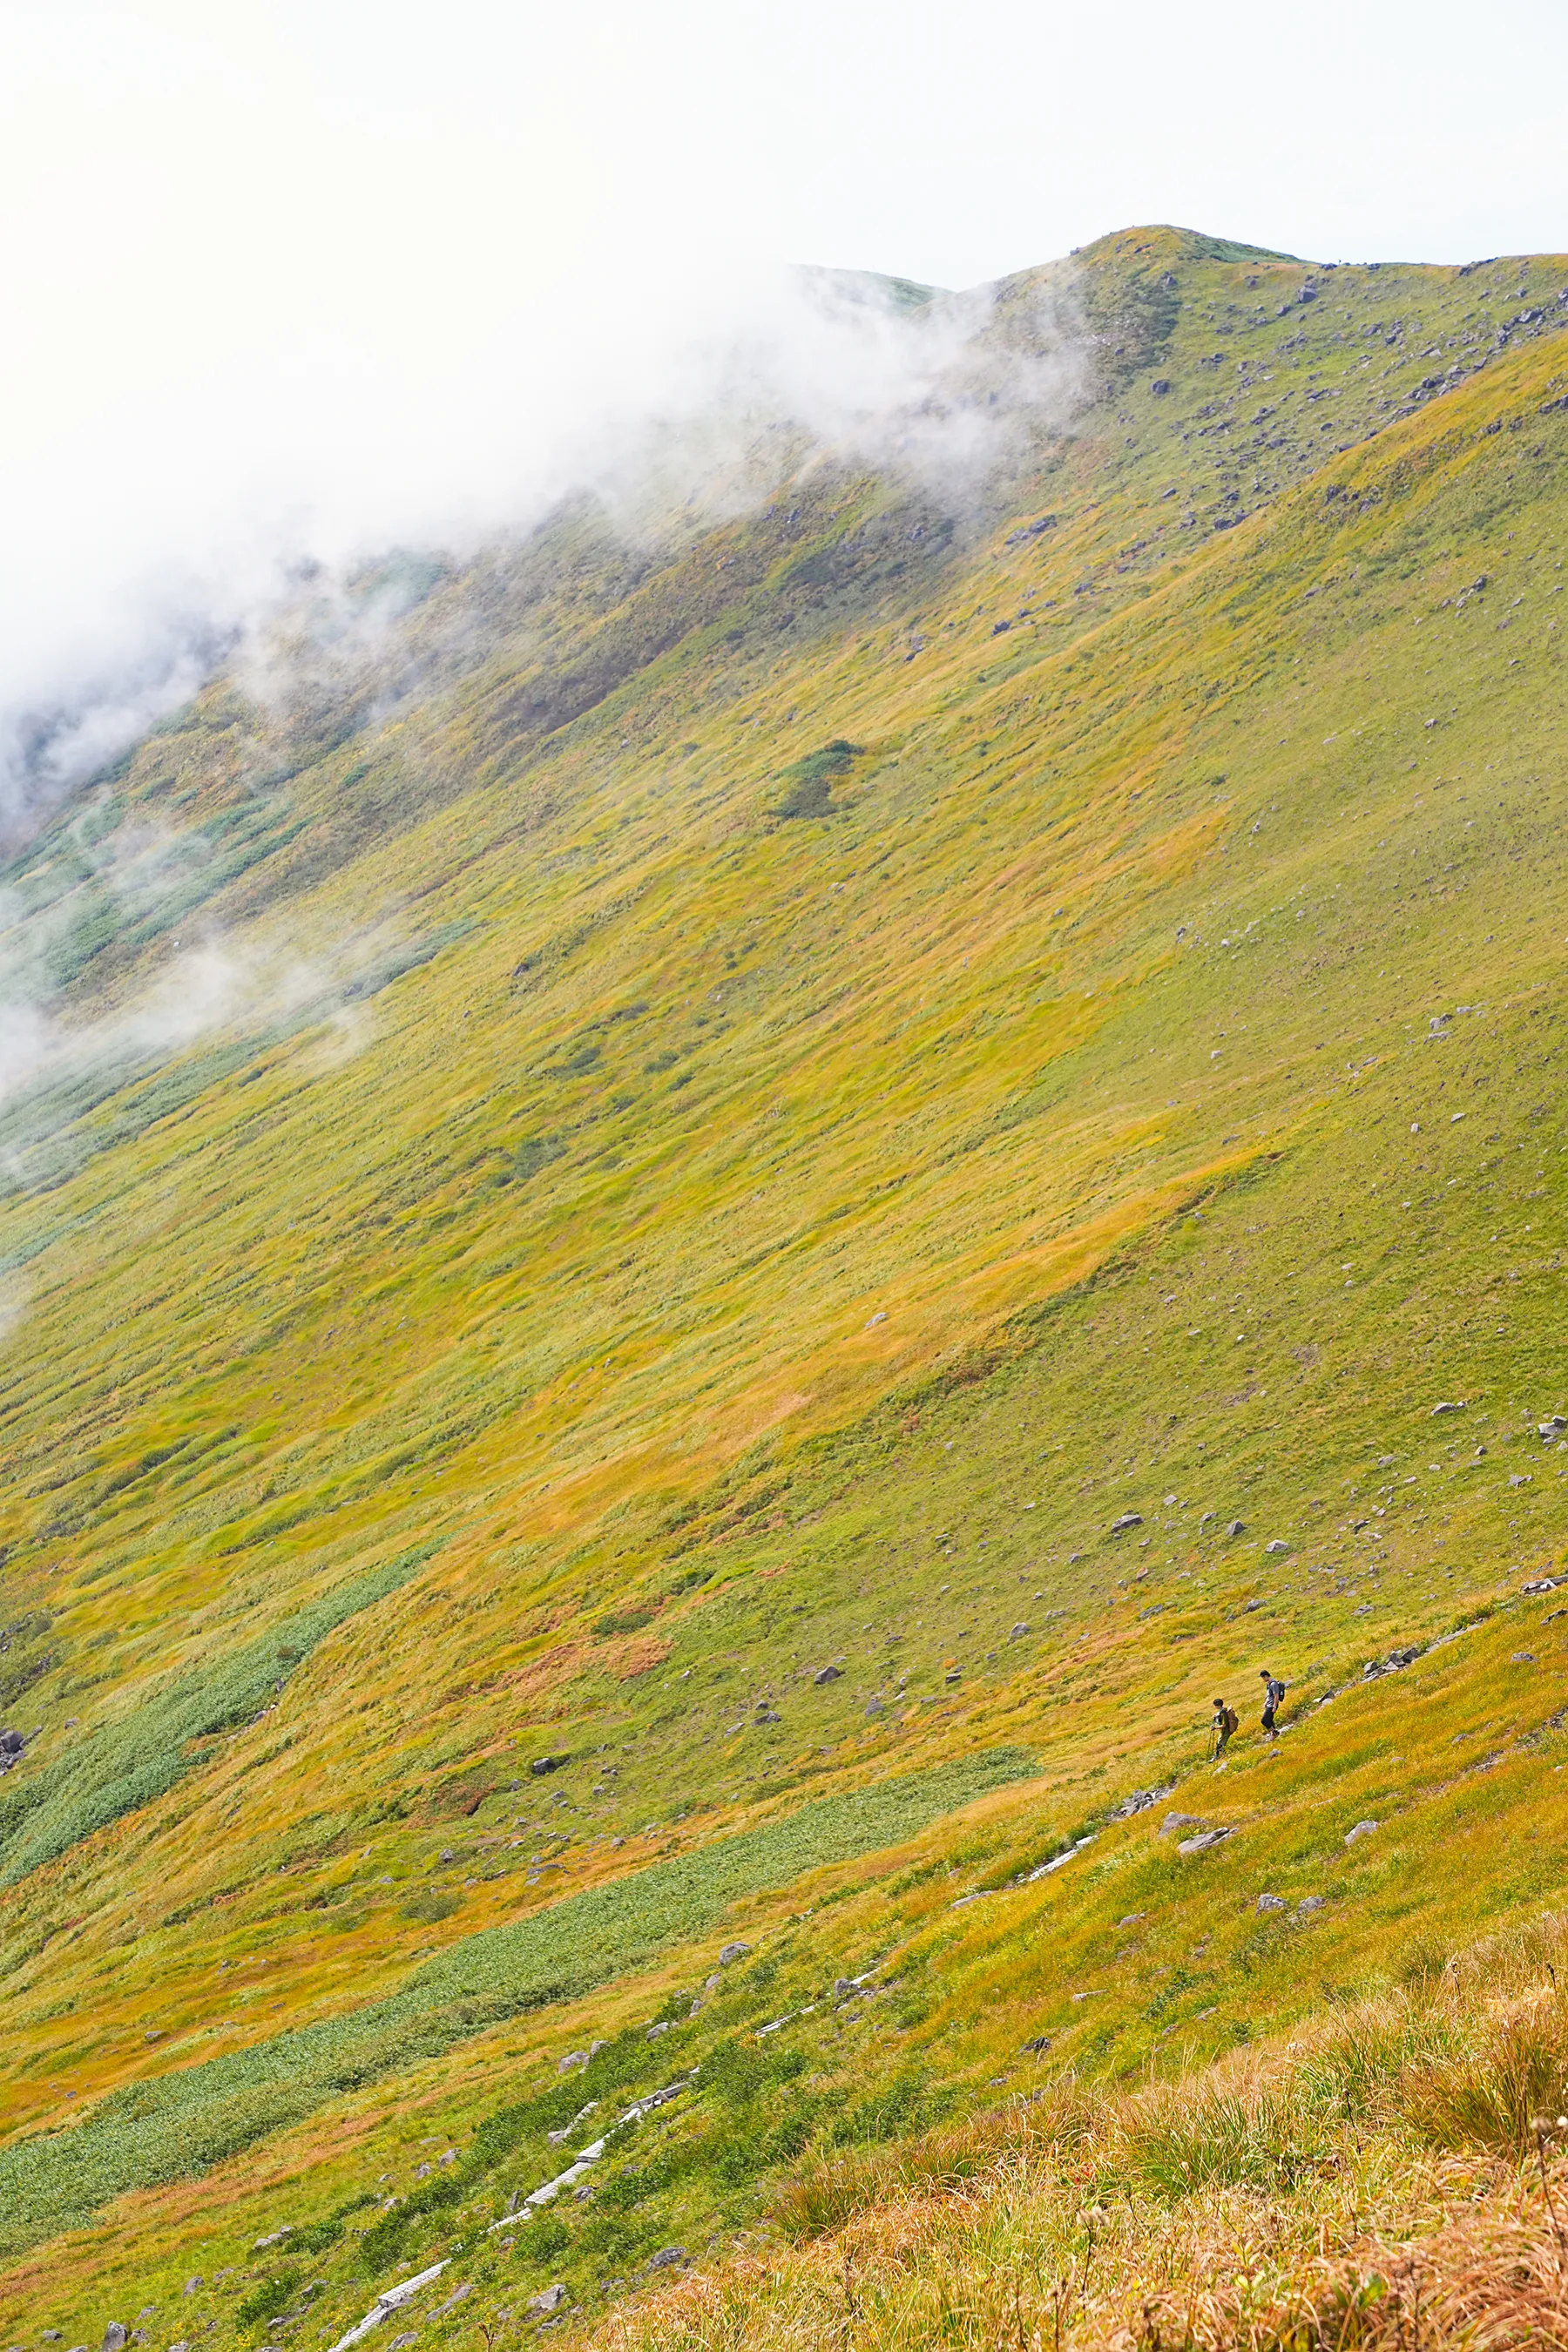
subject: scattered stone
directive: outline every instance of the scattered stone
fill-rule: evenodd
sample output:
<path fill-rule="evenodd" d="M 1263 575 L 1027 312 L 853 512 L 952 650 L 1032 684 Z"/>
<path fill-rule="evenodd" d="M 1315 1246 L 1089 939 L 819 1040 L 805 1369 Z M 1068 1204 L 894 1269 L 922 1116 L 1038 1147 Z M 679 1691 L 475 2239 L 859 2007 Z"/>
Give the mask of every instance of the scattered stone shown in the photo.
<path fill-rule="evenodd" d="M 1461 1412 L 1466 1409 L 1466 1401 L 1443 1401 L 1431 1407 L 1431 1417 L 1437 1417 Z"/>
<path fill-rule="evenodd" d="M 607 2039 L 598 2038 L 591 2042 L 589 2053 L 590 2059 L 603 2050 L 610 2046 Z"/>
<path fill-rule="evenodd" d="M 525 2315 L 539 2317 L 545 2316 L 561 2309 L 567 2301 L 567 2290 L 563 2283 L 555 2283 L 527 2301 L 522 2307 Z"/>
<path fill-rule="evenodd" d="M 1552 1415 L 1538 1424 L 1538 1434 L 1544 1440 L 1550 1441 L 1561 1435 L 1568 1427 L 1568 1419 L 1562 1415 Z"/>
<path fill-rule="evenodd" d="M 1377 1821 L 1366 1820 L 1356 1824 L 1345 1836 L 1344 1843 L 1347 1846 L 1364 1836 L 1375 1832 L 1381 1825 Z"/>
<path fill-rule="evenodd" d="M 1563 1580 L 1552 1578 L 1542 1578 L 1526 1582 L 1521 1588 L 1521 1595 L 1533 1596 L 1549 1593 L 1558 1589 Z"/>
<path fill-rule="evenodd" d="M 671 2245 L 661 2250 L 650 2258 L 647 2267 L 650 2272 L 684 2265 L 688 2260 L 686 2250 L 679 2245 Z"/>
<path fill-rule="evenodd" d="M 1117 1922 L 1118 1929 L 1123 1929 L 1141 1921 L 1148 1916 L 1144 1911 L 1125 1915 Z"/>
<path fill-rule="evenodd" d="M 759 1706 L 753 1719 L 756 1725 L 778 1724 L 782 1719 L 778 1713 L 763 1705 Z"/>
<path fill-rule="evenodd" d="M 742 1941 L 733 1941 L 721 1948 L 719 1958 L 721 1967 L 727 1967 L 750 1955 L 752 1947 Z"/>
<path fill-rule="evenodd" d="M 1237 1518 L 1228 1524 L 1226 1530 L 1227 1537 L 1236 1538 L 1243 1535 L 1246 1531 L 1246 1523 Z"/>
<path fill-rule="evenodd" d="M 874 1719 L 884 1716 L 887 1711 L 885 1704 L 879 1698 L 873 1698 L 864 1709 L 865 1717 L 868 1719 Z"/>
<path fill-rule="evenodd" d="M 817 1685 L 825 1685 L 842 1677 L 842 1669 L 835 1664 L 827 1664 L 817 1670 L 813 1676 L 814 1684 Z"/>
<path fill-rule="evenodd" d="M 1302 1899 L 1297 1906 L 1298 1915 L 1305 1914 L 1310 1915 L 1323 1907 L 1326 1898 L 1319 1895 Z"/>
<path fill-rule="evenodd" d="M 1122 1800 L 1110 1817 L 1113 1820 L 1127 1820 L 1143 1811 L 1151 1809 L 1171 1793 L 1170 1787 L 1134 1790 Z"/>
<path fill-rule="evenodd" d="M 1004 544 L 1011 546 L 1034 538 L 1057 527 L 1058 519 L 1055 514 L 1045 516 L 1008 535 Z"/>
<path fill-rule="evenodd" d="M 1514 1473 L 1510 1475 L 1508 1482 L 1510 1488 L 1518 1488 L 1533 1481 L 1531 1474 Z"/>
<path fill-rule="evenodd" d="M 184 2284 L 182 2291 L 187 2297 L 199 2292 L 205 2284 L 204 2278 L 200 2274 L 190 2277 Z"/>
<path fill-rule="evenodd" d="M 663 2035 L 670 2030 L 668 2021 L 658 2021 L 647 2027 L 647 2038 L 650 2040 Z"/>
<path fill-rule="evenodd" d="M 1537 1663 L 1534 1654 L 1521 1652 L 1512 1654 L 1510 1663 Z"/>
<path fill-rule="evenodd" d="M 1151 383 L 1151 392 L 1157 396 L 1167 394 L 1172 388 L 1170 380 L 1163 378 L 1154 378 Z"/>
<path fill-rule="evenodd" d="M 1290 1549 L 1285 1540 L 1279 1538 L 1269 1539 L 1264 1548 L 1267 1554 L 1275 1555 L 1286 1553 Z"/>
<path fill-rule="evenodd" d="M 1110 1533 L 1113 1535 L 1130 1530 L 1143 1524 L 1142 1514 L 1134 1512 L 1129 1512 L 1118 1517 L 1110 1526 Z"/>
<path fill-rule="evenodd" d="M 1009 1639 L 1017 1639 L 1026 1636 L 1030 1630 L 1028 1624 L 1019 1622 L 1013 1626 L 1010 1633 Z"/>
<path fill-rule="evenodd" d="M 563 1768 L 570 1760 L 569 1754 L 552 1754 L 532 1759 L 530 1765 L 530 1773 L 535 1777 L 543 1777 Z"/>
<path fill-rule="evenodd" d="M 1256 1905 L 1256 1911 L 1260 1914 L 1282 1912 L 1288 1908 L 1287 1901 L 1271 1894 L 1265 1893 L 1258 1895 Z"/>
<path fill-rule="evenodd" d="M 1159 1834 L 1163 1836 L 1179 1828 L 1201 1826 L 1202 1817 L 1181 1812 L 1172 1812 L 1166 1815 L 1161 1825 Z"/>
<path fill-rule="evenodd" d="M 416 2330 L 404 2332 L 391 2340 L 388 2348 L 388 2352 L 407 2352 L 407 2347 L 414 2346 L 418 2341 Z"/>
<path fill-rule="evenodd" d="M 131 2331 L 121 2323 L 112 2322 L 106 2327 L 102 2343 L 102 2352 L 124 2352 L 124 2347 L 130 2339 Z"/>
<path fill-rule="evenodd" d="M 1184 1856 L 1200 1853 L 1210 1850 L 1232 1835 L 1234 1832 L 1231 1828 L 1223 1826 L 1208 1830 L 1179 1843 L 1177 1848 L 1178 1854 Z"/>
<path fill-rule="evenodd" d="M 558 2061 L 558 2072 L 562 2074 L 565 2074 L 574 2070 L 585 2068 L 589 2062 L 589 2053 L 584 2051 L 577 2051 L 566 2054 Z"/>

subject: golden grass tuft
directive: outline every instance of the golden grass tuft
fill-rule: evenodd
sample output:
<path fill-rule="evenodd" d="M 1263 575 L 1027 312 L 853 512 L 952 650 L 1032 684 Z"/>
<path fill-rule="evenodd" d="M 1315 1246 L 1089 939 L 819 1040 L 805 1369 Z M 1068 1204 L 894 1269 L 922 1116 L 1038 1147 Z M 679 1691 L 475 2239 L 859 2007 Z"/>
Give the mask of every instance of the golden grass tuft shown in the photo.
<path fill-rule="evenodd" d="M 1565 2026 L 1552 1973 L 1562 1934 L 1549 1920 L 1418 1986 L 1382 1992 L 1272 2051 L 1237 2053 L 1199 2074 L 1118 2094 L 1064 2078 L 1034 2100 L 902 2147 L 826 2158 L 806 2168 L 778 2200 L 773 2242 L 604 2322 L 590 2340 L 605 2352 L 906 2352 L 917 2345 L 999 2352 L 1411 2352 L 1421 2347 L 1568 2346 L 1568 2163 L 1535 2128 L 1542 2092 L 1561 2085 Z"/>

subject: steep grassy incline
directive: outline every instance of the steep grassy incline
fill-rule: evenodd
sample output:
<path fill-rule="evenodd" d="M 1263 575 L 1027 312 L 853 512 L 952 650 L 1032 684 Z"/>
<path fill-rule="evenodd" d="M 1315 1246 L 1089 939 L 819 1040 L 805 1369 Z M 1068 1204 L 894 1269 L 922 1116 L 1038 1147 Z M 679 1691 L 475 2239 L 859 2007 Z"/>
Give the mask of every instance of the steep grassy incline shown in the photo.
<path fill-rule="evenodd" d="M 717 2249 L 759 2225 L 783 2170 L 1078 2074 L 1118 2078 L 1297 2026 L 1322 2000 L 1551 1900 L 1563 1874 L 1558 1612 L 1546 1591 L 1563 1546 L 1567 866 L 1561 825 L 1568 373 L 1563 261 L 1336 271 L 1151 229 L 1003 286 L 967 364 L 993 387 L 1049 352 L 1049 403 L 1005 404 L 982 482 L 858 474 L 818 453 L 749 509 L 620 540 L 587 505 L 467 568 L 399 560 L 311 612 L 65 808 L 9 872 L 3 953 L 56 1026 L 3 1108 L 0 1695 L 28 1753 L 0 1782 L 1 2317 L 17 2344 L 148 2312 L 148 2339 L 257 2346 L 276 2319 L 331 2341 L 394 2277 L 447 2258 L 491 2315 L 559 2279 L 595 2314 L 668 2245 Z M 594 2197 L 496 2234 L 504 2207 L 678 2075 L 686 2087 L 609 2139 Z M 1291 1686 L 1277 1748 L 1250 1727 L 1264 1666 Z M 1216 1693 L 1247 1725 L 1215 1777 L 1205 1749 Z"/>

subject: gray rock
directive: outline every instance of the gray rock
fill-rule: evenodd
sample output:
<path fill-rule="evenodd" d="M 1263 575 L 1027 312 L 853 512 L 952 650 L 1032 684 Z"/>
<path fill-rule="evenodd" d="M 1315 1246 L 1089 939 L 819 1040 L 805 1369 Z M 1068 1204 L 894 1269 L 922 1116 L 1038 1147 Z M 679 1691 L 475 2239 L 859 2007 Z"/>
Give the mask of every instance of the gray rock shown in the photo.
<path fill-rule="evenodd" d="M 1297 1906 L 1298 1915 L 1305 1914 L 1310 1915 L 1315 1913 L 1323 1907 L 1326 1898 L 1319 1895 L 1303 1898 Z"/>
<path fill-rule="evenodd" d="M 1170 1785 L 1161 1788 L 1134 1790 L 1122 1800 L 1110 1817 L 1114 1820 L 1125 1820 L 1152 1808 L 1172 1793 Z"/>
<path fill-rule="evenodd" d="M 1552 1578 L 1542 1578 L 1526 1582 L 1521 1589 L 1522 1596 L 1533 1596 L 1546 1594 L 1557 1590 L 1563 1580 Z"/>
<path fill-rule="evenodd" d="M 124 2352 L 124 2347 L 130 2339 L 131 2330 L 121 2323 L 112 2322 L 106 2327 L 102 2342 L 102 2352 Z"/>
<path fill-rule="evenodd" d="M 1130 1512 L 1120 1516 L 1110 1526 L 1110 1533 L 1113 1535 L 1127 1531 L 1143 1524 L 1142 1514 Z"/>
<path fill-rule="evenodd" d="M 417 2342 L 417 2330 L 405 2331 L 391 2339 L 386 2352 L 407 2352 L 407 2348 Z"/>
<path fill-rule="evenodd" d="M 1266 1554 L 1276 1555 L 1286 1553 L 1290 1549 L 1285 1540 L 1279 1538 L 1269 1540 L 1265 1546 Z"/>
<path fill-rule="evenodd" d="M 1257 1900 L 1256 1909 L 1258 1914 L 1283 1912 L 1288 1906 L 1284 1899 L 1270 1894 L 1260 1894 Z"/>
<path fill-rule="evenodd" d="M 686 2250 L 679 2245 L 671 2245 L 661 2250 L 651 2257 L 647 2266 L 650 2272 L 685 2265 L 688 2259 Z"/>
<path fill-rule="evenodd" d="M 748 1956 L 752 1948 L 748 1943 L 742 1941 L 733 1941 L 721 1948 L 719 1957 L 721 1967 L 726 1967 Z"/>
<path fill-rule="evenodd" d="M 874 1697 L 864 1709 L 865 1717 L 868 1719 L 874 1719 L 884 1716 L 887 1712 L 886 1705 L 879 1699 Z"/>
<path fill-rule="evenodd" d="M 205 2284 L 205 2280 L 199 2273 L 187 2279 L 182 2290 L 186 2296 L 197 2294 Z"/>
<path fill-rule="evenodd" d="M 524 2315 L 542 2317 L 556 2312 L 565 2305 L 568 2292 L 563 2283 L 555 2283 L 530 2299 L 523 2305 Z"/>
<path fill-rule="evenodd" d="M 604 2038 L 598 2038 L 591 2041 L 589 2053 L 590 2059 L 603 2050 L 610 2046 L 608 2041 Z"/>
<path fill-rule="evenodd" d="M 56 2329 L 47 2329 L 41 2332 L 41 2340 L 47 2343 L 57 2343 L 61 2340 L 62 2331 Z"/>
<path fill-rule="evenodd" d="M 1431 1417 L 1438 1417 L 1461 1412 L 1466 1409 L 1466 1400 L 1439 1402 L 1431 1408 Z"/>
<path fill-rule="evenodd" d="M 1173 1811 L 1166 1815 L 1161 1825 L 1159 1835 L 1165 1836 L 1177 1828 L 1200 1826 L 1203 1817 Z"/>
<path fill-rule="evenodd" d="M 1511 1654 L 1510 1663 L 1536 1663 L 1535 1654 L 1524 1652 Z"/>
<path fill-rule="evenodd" d="M 552 1754 L 531 1759 L 529 1769 L 533 1777 L 543 1777 L 563 1769 L 571 1760 L 568 1754 Z"/>
<path fill-rule="evenodd" d="M 1009 1639 L 1016 1639 L 1027 1636 L 1030 1630 L 1028 1625 L 1024 1622 L 1018 1622 L 1012 1627 Z"/>
<path fill-rule="evenodd" d="M 1172 388 L 1170 379 L 1155 378 L 1151 383 L 1151 392 L 1155 395 L 1163 395 L 1168 394 Z"/>
<path fill-rule="evenodd" d="M 1346 1846 L 1369 1834 L 1375 1832 L 1381 1825 L 1377 1821 L 1366 1820 L 1356 1824 L 1346 1835 L 1343 1841 Z"/>
<path fill-rule="evenodd" d="M 1538 1424 L 1538 1434 L 1544 1440 L 1550 1441 L 1561 1435 L 1568 1427 L 1568 1419 L 1562 1415 L 1553 1415 Z"/>
<path fill-rule="evenodd" d="M 577 2051 L 566 2054 L 558 2061 L 558 2073 L 564 2074 L 575 2070 L 586 2067 L 589 2062 L 589 2053 L 584 2051 Z"/>
<path fill-rule="evenodd" d="M 1246 1533 L 1246 1523 L 1237 1518 L 1228 1524 L 1226 1530 L 1226 1535 L 1231 1538 L 1237 1538 Z"/>
<path fill-rule="evenodd" d="M 1179 1854 L 1184 1856 L 1193 1855 L 1207 1852 L 1234 1834 L 1232 1828 L 1222 1826 L 1207 1830 L 1179 1843 L 1176 1850 Z"/>
<path fill-rule="evenodd" d="M 843 1669 L 835 1664 L 827 1664 L 817 1670 L 813 1676 L 814 1685 L 821 1686 L 841 1677 Z"/>
<path fill-rule="evenodd" d="M 650 2040 L 661 2036 L 669 2031 L 669 2024 L 668 2021 L 662 2021 L 652 2023 L 647 2030 L 647 2038 Z"/>

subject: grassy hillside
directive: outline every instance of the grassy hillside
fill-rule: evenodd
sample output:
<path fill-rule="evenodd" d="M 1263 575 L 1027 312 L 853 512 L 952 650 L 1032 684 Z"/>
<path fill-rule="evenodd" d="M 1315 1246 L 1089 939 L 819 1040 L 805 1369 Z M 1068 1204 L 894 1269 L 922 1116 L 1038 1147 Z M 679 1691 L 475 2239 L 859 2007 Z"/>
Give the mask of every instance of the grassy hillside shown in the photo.
<path fill-rule="evenodd" d="M 1061 2149 L 1092 2140 L 1094 2233 L 1142 2248 L 1160 2199 L 1197 2279 L 1235 2270 L 1232 2242 L 1136 2152 L 1158 2118 L 1283 2095 L 1333 2010 L 1384 2021 L 1360 2151 L 1382 2185 L 1335 2220 L 1321 2198 L 1364 2112 L 1325 2092 L 1279 2241 L 1320 2244 L 1325 2294 L 1366 2231 L 1428 2236 L 1535 2150 L 1527 2130 L 1433 2122 L 1420 2067 L 1487 2067 L 1500 2016 L 1537 2015 L 1563 1855 L 1563 1609 L 1548 1589 L 1563 1549 L 1568 865 L 1561 826 L 1568 263 L 1323 268 L 1173 230 L 1139 230 L 998 288 L 965 366 L 1003 395 L 984 474 L 865 473 L 820 450 L 742 511 L 623 531 L 586 501 L 471 564 L 400 558 L 314 606 L 58 812 L 6 872 L 0 958 L 49 1030 L 3 1101 L 0 1697 L 27 1754 L 0 1782 L 0 2325 L 18 2346 L 139 2324 L 154 2345 L 335 2341 L 395 2281 L 446 2262 L 419 2329 L 595 2328 L 692 2263 L 705 2276 L 645 2324 L 703 2342 L 880 2339 L 858 2305 L 814 2301 L 817 2241 L 894 2262 L 908 2182 L 956 2281 L 986 2231 L 1061 2231 Z M 1062 2341 L 1110 2342 L 1145 2285 L 1052 2306 Z M 1215 2127 L 1216 2195 L 1259 2196 L 1256 2131 Z M 511 2231 L 490 2225 L 601 2137 L 591 2168 Z M 1553 2011 L 1526 2101 L 1564 2100 Z M 937 2303 L 893 2301 L 885 2326 L 944 2341 Z M 1289 1685 L 1278 1743 L 1255 1728 L 1264 1668 Z M 960 2152 L 991 2204 L 930 2199 Z M 1216 1767 L 1207 1727 L 1218 1694 L 1244 1727 Z M 941 326 L 942 299 L 904 289 L 910 333 Z"/>

